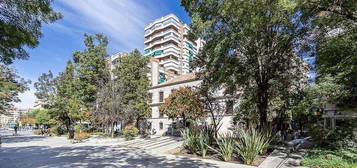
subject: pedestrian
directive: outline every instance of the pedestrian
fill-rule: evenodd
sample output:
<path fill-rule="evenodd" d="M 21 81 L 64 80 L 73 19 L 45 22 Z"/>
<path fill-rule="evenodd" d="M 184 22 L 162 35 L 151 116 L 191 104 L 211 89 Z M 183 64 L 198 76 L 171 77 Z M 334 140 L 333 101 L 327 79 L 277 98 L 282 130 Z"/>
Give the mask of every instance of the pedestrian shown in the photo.
<path fill-rule="evenodd" d="M 0 148 L 2 144 L 2 137 L 0 133 Z"/>
<path fill-rule="evenodd" d="M 17 124 L 15 124 L 14 129 L 15 133 L 14 136 L 17 136 L 17 132 L 18 128 Z"/>

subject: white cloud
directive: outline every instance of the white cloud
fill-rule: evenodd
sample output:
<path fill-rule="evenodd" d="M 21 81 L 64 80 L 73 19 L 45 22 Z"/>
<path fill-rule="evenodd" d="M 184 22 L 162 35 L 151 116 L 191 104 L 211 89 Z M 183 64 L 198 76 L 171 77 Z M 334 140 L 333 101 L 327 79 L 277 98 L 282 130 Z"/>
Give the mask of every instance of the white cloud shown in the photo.
<path fill-rule="evenodd" d="M 20 97 L 21 101 L 22 102 L 14 103 L 14 106 L 21 109 L 25 109 L 32 108 L 35 104 L 36 98 L 34 94 L 34 90 L 32 89 L 30 90 L 29 90 L 23 93 L 19 94 L 19 99 Z"/>
<path fill-rule="evenodd" d="M 96 0 L 77 0 L 75 1 L 65 0 L 63 1 L 57 1 L 60 5 L 58 10 L 64 14 L 63 23 L 60 27 L 58 24 L 55 28 L 59 28 L 67 32 L 72 33 L 69 29 L 79 29 L 83 32 L 103 33 L 110 39 L 110 47 L 112 47 L 116 50 L 125 51 L 129 51 L 135 48 L 142 49 L 144 46 L 143 42 L 144 40 L 144 26 L 153 20 L 154 13 L 149 9 L 155 9 L 154 4 L 146 3 L 145 1 L 121 0 L 104 0 L 100 1 Z"/>
<path fill-rule="evenodd" d="M 63 0 L 59 1 L 55 1 L 54 10 L 61 12 L 64 16 L 64 18 L 54 23 L 45 26 L 54 31 L 58 31 L 73 38 L 69 39 L 79 39 L 78 42 L 82 44 L 84 32 L 93 33 L 104 33 L 109 39 L 109 48 L 115 51 L 123 51 L 128 52 L 136 48 L 143 51 L 144 45 L 144 27 L 155 19 L 162 16 L 162 10 L 167 9 L 167 7 L 161 1 L 133 0 Z M 34 94 L 34 88 L 28 91 L 19 95 L 21 102 L 15 104 L 16 107 L 21 108 L 33 108 L 36 98 Z M 62 58 L 59 55 L 58 58 Z"/>

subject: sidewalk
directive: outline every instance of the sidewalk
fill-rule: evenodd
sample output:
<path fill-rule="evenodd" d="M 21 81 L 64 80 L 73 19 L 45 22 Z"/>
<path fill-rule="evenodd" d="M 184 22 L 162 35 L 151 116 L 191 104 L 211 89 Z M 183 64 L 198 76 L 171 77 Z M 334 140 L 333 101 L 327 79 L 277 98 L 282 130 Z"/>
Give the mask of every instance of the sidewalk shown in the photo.
<path fill-rule="evenodd" d="M 287 148 L 281 147 L 279 148 L 274 150 L 259 166 L 259 168 L 293 168 L 300 167 L 301 163 L 302 156 L 305 152 L 305 150 L 304 149 L 300 149 L 297 151 L 293 153 L 289 153 L 289 149 Z"/>

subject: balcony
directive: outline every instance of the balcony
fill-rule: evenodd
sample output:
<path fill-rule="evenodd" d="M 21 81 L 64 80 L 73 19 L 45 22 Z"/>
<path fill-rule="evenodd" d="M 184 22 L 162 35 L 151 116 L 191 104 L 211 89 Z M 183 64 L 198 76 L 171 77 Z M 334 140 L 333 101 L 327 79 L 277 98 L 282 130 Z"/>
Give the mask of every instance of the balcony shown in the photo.
<path fill-rule="evenodd" d="M 159 62 L 161 63 L 158 64 L 163 65 L 165 65 L 163 66 L 170 64 L 177 66 L 181 64 L 180 63 L 178 60 L 172 58 L 169 58 L 165 59 Z"/>
<path fill-rule="evenodd" d="M 162 39 L 158 40 L 157 40 L 146 47 L 144 48 L 145 50 L 153 47 L 154 46 L 165 43 L 171 40 L 172 41 L 176 42 L 178 44 L 180 43 L 178 39 L 179 38 L 173 35 L 169 35 L 171 36 L 167 36 Z"/>
<path fill-rule="evenodd" d="M 158 30 L 165 28 L 169 26 L 173 26 L 177 28 L 178 29 L 180 28 L 179 23 L 177 21 L 171 20 L 168 22 L 164 23 L 160 23 L 156 25 L 155 25 L 151 28 L 145 31 L 144 37 L 147 37 L 154 33 L 157 29 Z"/>
<path fill-rule="evenodd" d="M 147 45 L 148 44 L 155 39 L 159 37 L 163 36 L 168 33 L 173 33 L 177 35 L 177 38 L 178 36 L 178 32 L 176 30 L 172 29 L 168 29 L 168 30 L 157 33 L 152 36 L 143 43 Z"/>
<path fill-rule="evenodd" d="M 161 55 L 163 52 L 163 50 L 157 50 L 155 51 L 150 54 L 147 54 L 144 56 L 149 57 L 153 57 L 159 55 Z"/>

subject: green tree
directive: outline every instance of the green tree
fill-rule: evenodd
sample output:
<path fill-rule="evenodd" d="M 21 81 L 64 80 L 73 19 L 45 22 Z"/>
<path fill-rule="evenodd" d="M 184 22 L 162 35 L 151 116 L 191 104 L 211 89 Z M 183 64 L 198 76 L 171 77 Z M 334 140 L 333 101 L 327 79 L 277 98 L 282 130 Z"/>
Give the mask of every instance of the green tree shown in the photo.
<path fill-rule="evenodd" d="M 101 34 L 97 34 L 93 36 L 91 35 L 85 34 L 85 38 L 84 43 L 87 48 L 82 51 L 77 51 L 73 53 L 73 58 L 76 68 L 77 75 L 79 79 L 80 85 L 81 96 L 82 101 L 88 105 L 95 101 L 95 94 L 97 90 L 97 87 L 102 80 L 108 80 L 109 78 L 107 72 L 105 59 L 108 55 L 106 49 L 108 42 L 107 38 Z"/>
<path fill-rule="evenodd" d="M 38 79 L 38 81 L 34 83 L 34 86 L 36 90 L 35 95 L 37 98 L 38 99 L 42 101 L 47 105 L 49 104 L 51 99 L 54 95 L 56 92 L 56 85 L 57 79 L 55 78 L 54 77 L 51 71 L 47 72 L 49 73 L 42 73 Z"/>
<path fill-rule="evenodd" d="M 45 125 L 49 125 L 54 124 L 51 121 L 52 117 L 51 116 L 48 112 L 47 110 L 43 109 L 36 109 L 38 110 L 34 110 L 34 112 L 36 115 L 35 117 L 38 124 Z"/>
<path fill-rule="evenodd" d="M 209 84 L 218 86 L 223 85 L 227 88 L 226 93 L 233 94 L 239 89 L 243 89 L 243 96 L 250 93 L 251 101 L 251 107 L 255 108 L 259 115 L 260 126 L 267 125 L 269 105 L 274 93 L 282 89 L 274 87 L 287 77 L 287 72 L 296 72 L 301 76 L 302 72 L 297 67 L 301 67 L 302 59 L 296 54 L 295 50 L 299 48 L 301 38 L 305 37 L 306 29 L 304 25 L 300 24 L 303 18 L 299 17 L 297 4 L 292 0 L 267 0 L 245 1 L 228 0 L 224 1 L 206 0 L 200 1 L 182 0 L 181 3 L 192 18 L 192 23 L 190 37 L 194 39 L 201 38 L 206 42 L 199 54 L 195 64 L 202 70 L 201 76 L 206 76 L 204 82 Z M 281 87 L 291 87 L 283 84 Z"/>
<path fill-rule="evenodd" d="M 18 76 L 13 69 L 10 68 L 5 65 L 0 65 L 0 114 L 5 112 L 8 109 L 13 106 L 12 103 L 15 102 L 20 102 L 20 99 L 19 99 L 17 94 L 22 93 L 28 89 L 27 84 L 31 81 L 26 81 Z"/>
<path fill-rule="evenodd" d="M 130 106 L 134 118 L 132 119 L 136 120 L 136 126 L 139 127 L 141 121 L 145 119 L 149 116 L 149 103 L 148 105 L 149 97 L 149 80 L 146 74 L 150 71 L 147 69 L 148 59 L 142 56 L 138 50 L 135 50 L 127 56 L 125 56 L 120 59 L 120 63 L 118 67 L 114 70 L 114 74 L 116 77 L 116 82 L 118 83 L 119 87 L 124 89 L 123 97 L 123 101 Z"/>
<path fill-rule="evenodd" d="M 24 47 L 34 48 L 39 44 L 39 39 L 42 35 L 41 30 L 42 23 L 50 23 L 55 21 L 61 18 L 63 16 L 61 14 L 54 11 L 51 6 L 52 0 L 0 0 L 0 61 L 6 64 L 11 64 L 14 59 L 24 59 L 28 58 L 28 54 L 25 50 Z"/>
<path fill-rule="evenodd" d="M 160 107 L 160 112 L 162 112 L 162 114 L 166 114 L 169 118 L 174 119 L 179 119 L 181 118 L 185 127 L 188 120 L 194 121 L 204 116 L 204 112 L 203 108 L 204 104 L 201 102 L 199 94 L 194 91 L 190 88 L 186 87 L 182 87 L 178 89 L 173 91 Z"/>
<path fill-rule="evenodd" d="M 56 117 L 62 121 L 66 126 L 68 130 L 72 123 L 79 120 L 83 119 L 84 108 L 84 104 L 80 98 L 80 79 L 75 76 L 75 70 L 74 66 L 71 61 L 68 61 L 66 67 L 65 71 L 61 73 L 58 79 L 57 91 L 56 95 L 54 99 L 54 105 L 52 111 Z"/>
<path fill-rule="evenodd" d="M 301 1 L 300 5 L 302 9 L 302 14 L 306 17 L 312 20 L 311 29 L 314 37 L 311 42 L 314 47 L 314 53 L 316 56 L 316 62 L 317 78 L 323 79 L 326 77 L 332 77 L 335 83 L 343 86 L 344 90 L 348 92 L 344 97 L 334 102 L 346 107 L 356 107 L 357 95 L 357 47 L 357 1 L 353 0 L 316 0 L 312 1 Z M 323 82 L 322 80 L 318 80 L 318 82 Z"/>
<path fill-rule="evenodd" d="M 348 93 L 344 88 L 343 86 L 339 84 L 334 82 L 334 78 L 333 78 L 329 76 L 322 78 L 318 79 L 317 83 L 312 84 L 305 88 L 303 93 L 304 97 L 294 108 L 295 114 L 294 112 L 294 117 L 297 118 L 301 116 L 307 115 L 313 111 L 310 110 L 323 107 L 326 104 L 333 103 L 346 96 Z"/>

